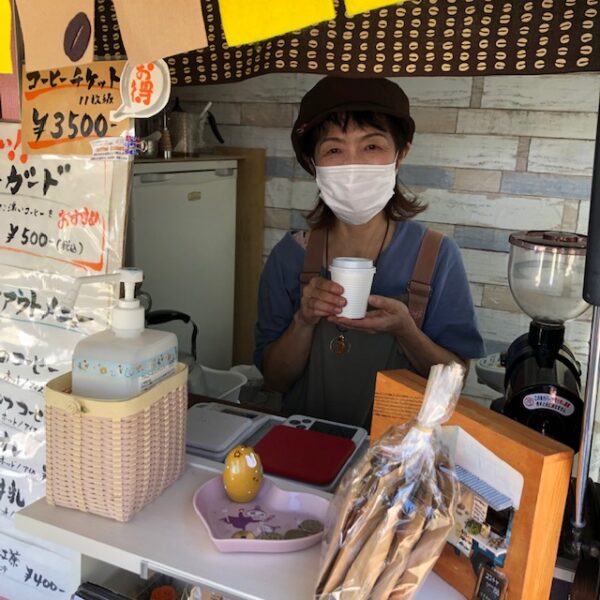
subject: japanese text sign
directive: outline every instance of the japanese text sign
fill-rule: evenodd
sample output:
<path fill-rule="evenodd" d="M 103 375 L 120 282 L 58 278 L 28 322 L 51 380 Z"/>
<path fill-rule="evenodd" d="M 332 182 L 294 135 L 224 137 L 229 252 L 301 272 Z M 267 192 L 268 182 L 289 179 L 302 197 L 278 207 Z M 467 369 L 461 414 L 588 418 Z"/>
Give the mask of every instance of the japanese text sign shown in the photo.
<path fill-rule="evenodd" d="M 111 194 L 111 179 L 105 165 L 100 160 L 91 167 L 88 161 L 76 157 L 54 158 L 40 158 L 23 153 L 19 125 L 5 123 L 0 126 L 0 263 L 26 267 L 30 265 L 31 257 L 36 257 L 36 267 L 60 271 L 60 265 L 65 265 L 67 273 L 79 272 L 84 275 L 87 270 L 101 272 L 105 269 L 109 202 Z"/>
<path fill-rule="evenodd" d="M 161 59 L 150 63 L 134 64 L 128 62 L 123 69 L 121 77 L 120 88 L 123 103 L 116 111 L 112 111 L 110 115 L 111 120 L 118 121 L 131 117 L 145 118 L 156 114 L 162 110 L 167 103 L 170 95 L 171 85 L 168 65 Z"/>
<path fill-rule="evenodd" d="M 125 61 L 107 61 L 45 71 L 23 73 L 22 96 L 23 143 L 27 153 L 91 155 L 90 140 L 108 137 L 117 137 L 125 132 L 130 124 L 126 121 L 114 122 L 109 114 L 121 105 L 120 83 Z"/>

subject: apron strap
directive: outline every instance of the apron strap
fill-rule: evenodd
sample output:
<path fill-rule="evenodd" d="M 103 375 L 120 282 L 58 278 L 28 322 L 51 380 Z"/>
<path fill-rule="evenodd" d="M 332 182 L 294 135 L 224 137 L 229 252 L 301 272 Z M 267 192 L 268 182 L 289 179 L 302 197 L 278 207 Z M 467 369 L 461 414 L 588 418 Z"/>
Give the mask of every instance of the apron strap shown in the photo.
<path fill-rule="evenodd" d="M 310 282 L 312 278 L 320 276 L 321 272 L 325 242 L 326 232 L 325 228 L 311 229 L 305 253 L 303 268 L 300 278 L 301 289 Z"/>
<path fill-rule="evenodd" d="M 422 328 L 423 321 L 426 313 L 427 307 L 432 290 L 431 281 L 435 267 L 440 247 L 444 237 L 442 233 L 431 229 L 427 229 L 422 241 L 413 271 L 411 279 L 408 284 L 407 288 L 408 296 L 408 308 L 409 312 L 419 328 Z"/>

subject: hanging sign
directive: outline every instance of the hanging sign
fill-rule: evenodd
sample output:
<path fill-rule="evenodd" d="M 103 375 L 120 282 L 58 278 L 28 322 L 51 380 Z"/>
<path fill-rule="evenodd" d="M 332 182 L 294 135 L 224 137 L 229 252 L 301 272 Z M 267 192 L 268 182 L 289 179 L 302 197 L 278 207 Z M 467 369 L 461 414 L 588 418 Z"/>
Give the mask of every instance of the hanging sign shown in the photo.
<path fill-rule="evenodd" d="M 161 59 L 153 62 L 139 64 L 127 63 L 122 72 L 120 84 L 120 89 L 122 104 L 116 111 L 111 111 L 110 115 L 111 121 L 120 121 L 129 117 L 146 118 L 159 113 L 167 104 L 170 94 L 171 86 L 169 69 L 165 61 Z"/>
<path fill-rule="evenodd" d="M 112 177 L 111 163 L 93 162 L 77 157 L 38 157 L 22 153 L 18 124 L 0 124 L 0 263 L 27 268 L 47 268 L 53 271 L 60 271 L 60 265 L 65 265 L 70 273 L 78 271 L 85 275 L 87 270 L 104 272 L 108 239 L 108 215 L 110 204 Z"/>
<path fill-rule="evenodd" d="M 24 147 L 28 154 L 77 154 L 88 155 L 92 153 L 90 141 L 101 138 L 119 136 L 128 129 L 128 121 L 114 122 L 109 114 L 121 104 L 120 82 L 125 61 L 107 61 L 45 71 L 24 72 L 23 77 L 22 114 Z"/>
<path fill-rule="evenodd" d="M 94 0 L 61 0 L 57 1 L 25 0 L 16 0 L 24 42 L 26 69 L 31 71 L 89 63 L 93 61 L 94 35 Z"/>
<path fill-rule="evenodd" d="M 332 0 L 280 0 L 276 3 L 269 0 L 257 0 L 250 2 L 243 0 L 220 0 L 218 3 L 225 36 L 229 46 L 235 46 L 263 40 L 335 18 L 335 8 Z"/>
<path fill-rule="evenodd" d="M 205 48 L 208 44 L 200 0 L 178 0 L 176 6 L 177 18 L 173 20 L 173 5 L 163 0 L 112 0 L 117 15 L 119 28 L 125 48 L 128 61 L 134 64 L 146 63 L 162 58 L 201 48 Z M 168 22 L 168 33 L 164 26 Z"/>

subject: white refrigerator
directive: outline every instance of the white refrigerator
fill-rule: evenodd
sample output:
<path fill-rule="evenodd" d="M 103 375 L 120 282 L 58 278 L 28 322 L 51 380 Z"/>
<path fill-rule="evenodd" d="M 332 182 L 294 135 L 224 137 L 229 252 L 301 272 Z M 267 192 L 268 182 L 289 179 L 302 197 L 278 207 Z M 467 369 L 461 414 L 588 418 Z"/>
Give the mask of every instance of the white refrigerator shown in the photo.
<path fill-rule="evenodd" d="M 198 327 L 197 347 L 199 364 L 219 369 L 229 369 L 232 359 L 234 294 L 237 160 L 228 158 L 208 157 L 200 159 L 141 161 L 135 163 L 126 241 L 126 265 L 144 269 L 144 280 L 141 289 L 149 293 L 152 299 L 152 310 L 165 309 L 188 314 Z M 190 353 L 192 326 L 179 320 L 156 326 L 178 335 L 180 350 Z"/>

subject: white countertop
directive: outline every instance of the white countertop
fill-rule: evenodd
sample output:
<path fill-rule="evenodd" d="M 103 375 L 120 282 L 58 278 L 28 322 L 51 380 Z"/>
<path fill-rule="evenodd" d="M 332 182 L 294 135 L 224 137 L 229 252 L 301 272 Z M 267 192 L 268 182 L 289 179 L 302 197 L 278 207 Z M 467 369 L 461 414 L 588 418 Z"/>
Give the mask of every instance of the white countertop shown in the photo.
<path fill-rule="evenodd" d="M 146 567 L 222 593 L 225 597 L 243 600 L 312 600 L 316 580 L 320 551 L 320 544 L 302 551 L 279 554 L 221 553 L 213 545 L 192 506 L 192 496 L 200 485 L 220 472 L 223 466 L 198 457 L 189 457 L 190 463 L 182 477 L 158 498 L 135 515 L 129 523 L 123 523 L 70 509 L 49 506 L 44 497 L 15 514 L 16 528 L 63 545 L 83 554 L 135 573 L 142 573 Z M 432 572 L 414 600 L 463 600 L 463 596 Z M 307 491 L 306 487 L 289 481 L 277 480 L 279 487 Z M 325 492 L 314 492 L 327 497 Z"/>

